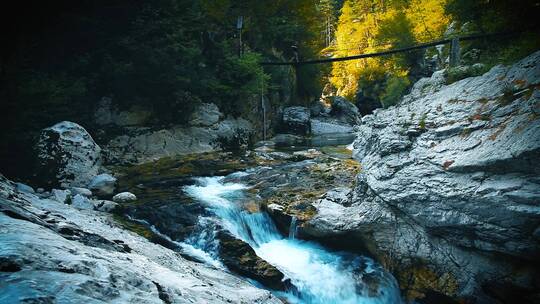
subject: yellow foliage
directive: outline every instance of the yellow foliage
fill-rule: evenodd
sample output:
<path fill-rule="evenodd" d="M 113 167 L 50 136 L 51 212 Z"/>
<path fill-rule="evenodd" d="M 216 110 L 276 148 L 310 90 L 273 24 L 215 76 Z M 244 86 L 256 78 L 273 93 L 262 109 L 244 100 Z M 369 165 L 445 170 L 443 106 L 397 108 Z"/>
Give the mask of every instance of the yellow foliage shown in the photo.
<path fill-rule="evenodd" d="M 409 5 L 406 14 L 413 25 L 413 33 L 417 41 L 422 42 L 427 42 L 438 39 L 441 37 L 446 28 L 449 23 L 450 19 L 445 13 L 444 8 L 448 0 L 412 0 Z"/>
<path fill-rule="evenodd" d="M 397 30 L 404 33 L 410 32 L 416 42 L 427 42 L 441 37 L 449 21 L 449 17 L 445 15 L 444 8 L 447 0 L 411 0 L 410 2 L 400 1 L 391 2 L 379 0 L 345 0 L 343 5 L 336 32 L 336 45 L 328 49 L 334 51 L 333 57 L 343 57 L 369 53 L 395 48 L 394 41 L 403 37 L 388 37 L 387 33 L 380 32 L 384 25 L 394 22 L 400 14 L 404 14 L 408 24 L 396 24 Z M 330 81 L 338 91 L 338 95 L 353 98 L 358 89 L 359 82 L 366 81 L 374 81 L 383 78 L 385 74 L 389 74 L 402 77 L 408 75 L 408 68 L 403 66 L 396 56 L 382 57 L 339 62 L 333 63 Z M 411 28 L 399 28 L 409 24 Z"/>

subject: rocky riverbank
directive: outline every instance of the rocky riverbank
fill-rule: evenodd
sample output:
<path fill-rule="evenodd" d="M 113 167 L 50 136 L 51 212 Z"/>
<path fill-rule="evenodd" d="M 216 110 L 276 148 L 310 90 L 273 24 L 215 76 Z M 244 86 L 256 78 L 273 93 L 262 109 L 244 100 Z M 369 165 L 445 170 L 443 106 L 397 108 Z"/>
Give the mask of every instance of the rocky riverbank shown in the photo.
<path fill-rule="evenodd" d="M 42 199 L 34 194 L 17 190 L 14 184 L 1 176 L 0 181 L 0 253 L 0 303 L 53 303 L 57 302 L 68 303 L 82 302 L 93 303 L 102 303 L 107 301 L 157 303 L 282 303 L 269 292 L 257 288 L 243 280 L 220 269 L 187 260 L 174 251 L 153 243 L 142 237 L 119 226 L 110 214 L 91 210 L 81 210 L 53 199 Z"/>
<path fill-rule="evenodd" d="M 317 212 L 299 228 L 303 234 L 320 239 L 346 235 L 363 244 L 397 275 L 408 299 L 422 299 L 435 293 L 476 303 L 532 303 L 539 300 L 540 214 L 539 208 L 540 194 L 539 167 L 540 151 L 540 51 L 509 67 L 496 66 L 483 76 L 469 78 L 447 85 L 443 70 L 430 77 L 420 80 L 398 106 L 363 117 L 354 146 L 354 157 L 362 164 L 362 172 L 357 176 L 354 190 L 342 201 L 323 199 L 315 200 L 312 206 Z"/>
<path fill-rule="evenodd" d="M 254 280 L 273 290 L 288 291 L 296 289 L 286 275 L 290 269 L 270 254 L 265 261 L 259 247 L 268 243 L 255 241 L 252 220 L 262 221 L 261 214 L 273 218 L 271 237 L 280 242 L 298 239 L 315 240 L 334 249 L 372 256 L 396 276 L 405 298 L 412 303 L 533 303 L 539 299 L 540 213 L 540 165 L 540 51 L 509 67 L 497 66 L 485 74 L 449 84 L 443 70 L 419 81 L 398 105 L 360 118 L 357 110 L 335 97 L 329 105 L 314 109 L 291 107 L 283 110 L 281 134 L 246 151 L 249 135 L 235 127 L 240 120 L 226 120 L 213 104 L 204 104 L 191 119 L 190 125 L 165 138 L 159 136 L 168 132 L 147 130 L 119 136 L 102 149 L 84 128 L 72 122 L 62 122 L 42 131 L 37 147 L 39 168 L 36 180 L 37 189 L 0 178 L 0 228 L 4 231 L 0 256 L 4 283 L 0 289 L 9 301 L 15 297 L 46 301 L 122 299 L 149 302 L 225 302 L 276 303 L 280 300 L 229 272 Z M 235 235 L 203 200 L 182 190 L 189 187 L 228 192 L 230 184 L 243 190 L 232 209 L 240 218 L 227 214 L 244 231 Z M 381 295 L 381 286 L 395 286 L 390 275 L 371 281 L 365 268 L 352 270 L 355 289 L 363 289 L 350 294 L 372 300 Z M 352 147 L 334 146 L 311 148 L 297 146 L 315 143 L 316 134 L 335 144 L 354 131 L 357 137 Z M 100 115 L 106 124 L 130 124 L 140 119 L 126 114 Z M 216 185 L 200 185 L 197 176 L 223 176 Z M 233 152 L 222 152 L 223 144 L 247 145 Z M 302 250 L 323 248 L 309 243 Z M 321 249 L 324 257 L 333 259 L 333 255 Z M 225 198 L 216 195 L 207 204 Z M 186 140 L 200 142 L 186 147 Z M 54 277 L 54 285 L 44 283 Z"/>

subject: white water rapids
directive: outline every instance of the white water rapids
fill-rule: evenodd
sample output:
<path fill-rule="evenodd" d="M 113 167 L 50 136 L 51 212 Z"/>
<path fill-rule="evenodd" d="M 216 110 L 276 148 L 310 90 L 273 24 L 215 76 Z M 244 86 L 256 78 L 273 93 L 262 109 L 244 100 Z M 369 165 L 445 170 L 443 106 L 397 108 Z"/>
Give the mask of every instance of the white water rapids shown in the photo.
<path fill-rule="evenodd" d="M 202 203 L 220 219 L 222 225 L 238 238 L 246 242 L 255 250 L 256 254 L 280 270 L 291 282 L 297 290 L 280 295 L 286 297 L 290 303 L 306 303 L 319 304 L 326 303 L 385 304 L 401 303 L 399 292 L 395 279 L 369 258 L 343 253 L 331 252 L 316 243 L 294 239 L 295 224 L 291 225 L 292 230 L 289 238 L 285 238 L 279 233 L 270 217 L 264 212 L 251 213 L 243 209 L 241 203 L 244 196 L 245 185 L 236 183 L 222 183 L 223 177 L 199 177 L 196 184 L 184 187 L 186 193 Z M 194 249 L 205 250 L 213 247 L 202 244 L 208 241 L 208 231 L 200 238 L 192 237 L 191 245 Z M 215 252 L 208 252 L 209 255 L 216 256 Z M 369 284 L 370 279 L 378 283 Z"/>

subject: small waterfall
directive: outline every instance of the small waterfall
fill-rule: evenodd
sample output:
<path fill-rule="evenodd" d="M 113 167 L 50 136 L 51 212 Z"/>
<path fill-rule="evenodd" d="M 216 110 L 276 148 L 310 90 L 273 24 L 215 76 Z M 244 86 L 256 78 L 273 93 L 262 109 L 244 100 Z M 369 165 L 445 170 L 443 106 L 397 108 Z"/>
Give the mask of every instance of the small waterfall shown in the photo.
<path fill-rule="evenodd" d="M 222 183 L 224 177 L 197 178 L 197 184 L 184 187 L 185 192 L 202 203 L 221 220 L 221 224 L 233 234 L 247 243 L 255 250 L 256 254 L 280 270 L 291 282 L 296 288 L 297 292 L 282 294 L 289 303 L 324 304 L 328 303 L 363 304 L 401 304 L 399 289 L 395 279 L 380 266 L 368 258 L 345 253 L 331 252 L 316 243 L 296 239 L 297 219 L 292 219 L 288 238 L 283 238 L 266 212 L 251 213 L 241 209 L 245 185 L 234 183 Z M 207 248 L 211 248 L 200 243 L 199 248 Z"/>
<path fill-rule="evenodd" d="M 292 217 L 289 229 L 289 239 L 294 240 L 296 236 L 297 230 L 297 219 L 296 217 Z"/>

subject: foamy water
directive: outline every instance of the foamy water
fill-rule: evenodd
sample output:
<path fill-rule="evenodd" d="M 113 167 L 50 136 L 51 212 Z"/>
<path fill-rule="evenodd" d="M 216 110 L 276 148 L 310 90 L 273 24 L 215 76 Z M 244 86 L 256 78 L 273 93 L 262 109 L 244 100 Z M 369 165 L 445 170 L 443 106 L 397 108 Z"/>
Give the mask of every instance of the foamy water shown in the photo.
<path fill-rule="evenodd" d="M 315 243 L 295 239 L 293 230 L 288 238 L 283 237 L 278 231 L 270 217 L 265 212 L 251 213 L 242 209 L 243 190 L 247 189 L 246 185 L 235 183 L 222 183 L 223 177 L 206 177 L 197 179 L 197 184 L 184 187 L 185 192 L 202 203 L 220 219 L 224 227 L 237 237 L 248 243 L 255 250 L 256 254 L 280 270 L 292 283 L 298 291 L 281 294 L 293 303 L 357 303 L 366 304 L 401 303 L 399 292 L 395 279 L 369 258 L 340 253 L 332 252 Z M 361 278 L 367 277 L 376 278 L 381 282 L 378 286 L 370 285 Z M 211 248 L 200 244 L 193 247 L 201 250 Z M 291 229 L 297 229 L 295 225 L 291 225 Z M 208 256 L 216 256 L 211 251 Z"/>

